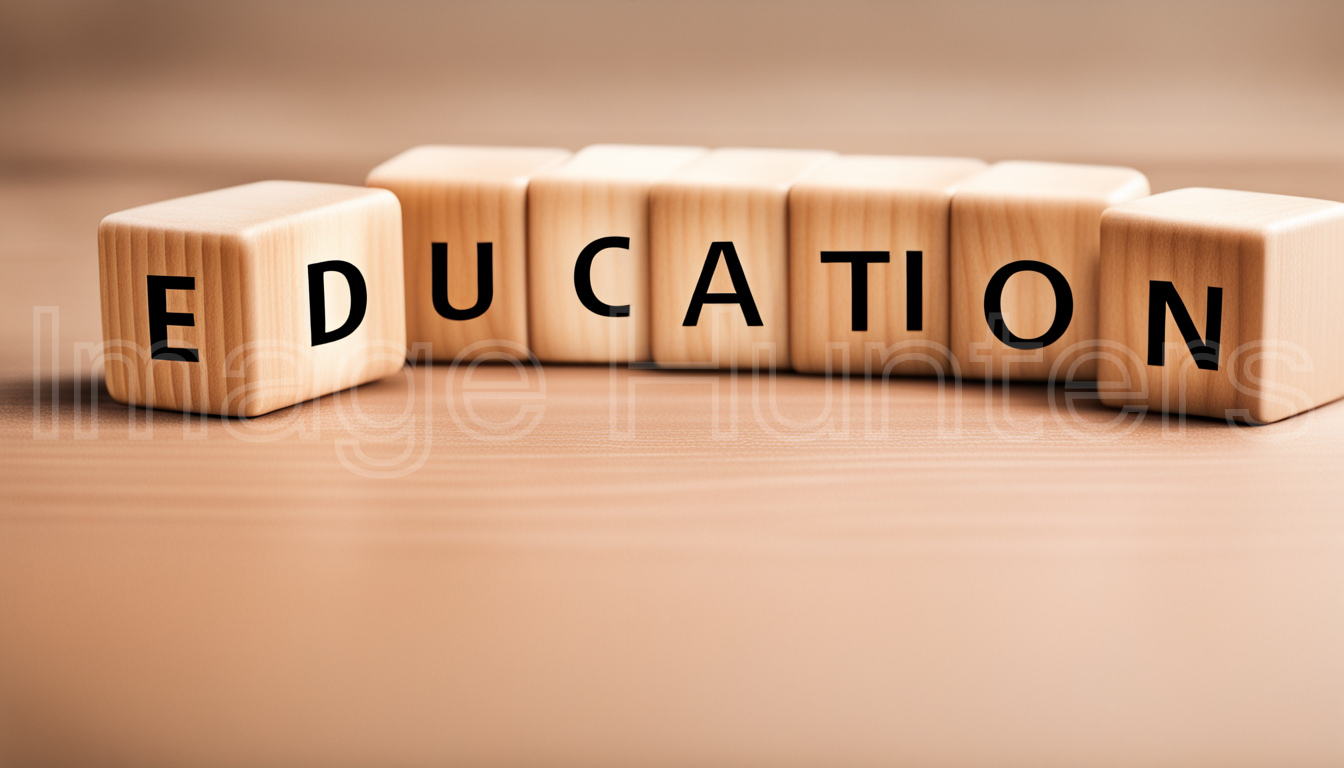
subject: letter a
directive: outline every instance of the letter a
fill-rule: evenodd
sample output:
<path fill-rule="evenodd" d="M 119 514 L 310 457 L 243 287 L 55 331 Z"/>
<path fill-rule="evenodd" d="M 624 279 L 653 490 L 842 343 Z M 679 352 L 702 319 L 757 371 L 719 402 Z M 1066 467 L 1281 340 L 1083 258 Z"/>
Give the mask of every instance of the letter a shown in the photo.
<path fill-rule="evenodd" d="M 762 321 L 732 241 L 712 242 L 682 326 L 696 326 L 704 304 L 739 304 L 749 327 L 764 326 Z M 721 255 L 726 265 L 734 288 L 732 293 L 712 293 L 708 290 Z"/>

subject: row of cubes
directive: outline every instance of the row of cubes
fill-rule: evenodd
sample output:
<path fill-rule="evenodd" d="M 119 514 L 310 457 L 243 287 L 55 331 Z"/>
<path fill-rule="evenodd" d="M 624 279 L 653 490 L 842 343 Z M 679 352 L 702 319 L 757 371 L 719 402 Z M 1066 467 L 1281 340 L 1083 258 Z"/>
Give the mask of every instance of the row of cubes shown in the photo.
<path fill-rule="evenodd" d="M 905 375 L 1097 383 L 1102 402 L 1255 422 L 1274 421 L 1344 395 L 1344 204 L 1227 190 L 1189 189 L 1154 195 L 1140 171 L 1117 167 L 920 157 L 844 156 L 818 151 L 598 145 L 581 150 L 430 146 L 414 148 L 373 169 L 364 188 L 296 182 L 265 182 L 159 203 L 108 216 L 99 232 L 107 383 L 121 402 L 208 413 L 255 415 L 397 372 L 406 353 L 446 361 L 535 357 L 543 362 L 654 363 L 662 367 L 744 368 L 874 376 Z"/>

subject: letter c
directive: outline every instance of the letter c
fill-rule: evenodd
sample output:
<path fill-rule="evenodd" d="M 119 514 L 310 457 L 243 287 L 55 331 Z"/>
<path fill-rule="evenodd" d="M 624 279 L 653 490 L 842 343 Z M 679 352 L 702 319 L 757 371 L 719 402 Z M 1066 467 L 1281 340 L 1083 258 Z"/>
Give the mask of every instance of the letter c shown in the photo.
<path fill-rule="evenodd" d="M 608 317 L 628 317 L 630 313 L 630 305 L 609 305 L 597 298 L 593 290 L 591 280 L 591 268 L 596 255 L 603 250 L 611 248 L 629 249 L 630 241 L 628 237 L 611 236 L 597 239 L 588 244 L 581 252 L 575 265 L 574 274 L 575 289 L 579 299 L 585 308 L 598 315 Z"/>

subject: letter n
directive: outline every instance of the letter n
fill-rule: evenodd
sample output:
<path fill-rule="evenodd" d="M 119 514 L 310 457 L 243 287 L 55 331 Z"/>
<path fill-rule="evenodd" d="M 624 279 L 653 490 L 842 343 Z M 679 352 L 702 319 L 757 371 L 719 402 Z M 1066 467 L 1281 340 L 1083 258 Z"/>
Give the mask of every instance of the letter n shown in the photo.
<path fill-rule="evenodd" d="M 1215 371 L 1220 367 L 1218 363 L 1222 313 L 1222 287 L 1211 287 L 1207 288 L 1206 338 L 1201 338 L 1190 314 L 1172 282 L 1167 281 L 1149 281 L 1148 343 L 1148 366 L 1161 366 L 1165 365 L 1165 346 L 1166 308 L 1170 307 L 1172 316 L 1199 369 Z"/>

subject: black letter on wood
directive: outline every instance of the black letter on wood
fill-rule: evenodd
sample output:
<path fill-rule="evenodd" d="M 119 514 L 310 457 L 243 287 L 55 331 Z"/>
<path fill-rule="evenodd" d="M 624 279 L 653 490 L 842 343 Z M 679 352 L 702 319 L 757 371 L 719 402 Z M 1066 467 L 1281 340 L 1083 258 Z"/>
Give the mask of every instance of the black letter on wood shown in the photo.
<path fill-rule="evenodd" d="M 431 289 L 433 304 L 438 314 L 447 319 L 460 321 L 472 319 L 481 316 L 489 307 L 493 299 L 492 242 L 477 243 L 477 297 L 474 306 L 464 310 L 455 309 L 448 300 L 447 269 L 447 244 L 436 242 L 431 244 Z"/>
<path fill-rule="evenodd" d="M 1057 341 L 1067 329 L 1071 321 L 1074 305 L 1071 289 L 1063 275 L 1051 265 L 1037 261 L 1023 260 L 1008 264 L 998 270 L 991 278 L 987 286 L 984 301 L 985 316 L 993 335 L 1009 347 L 1026 350 L 1043 348 Z M 1031 339 L 1024 339 L 1015 335 L 1007 328 L 1002 311 L 1002 293 L 1010 277 L 1022 271 L 1035 271 L 1048 279 L 1055 294 L 1056 306 L 1054 319 L 1048 330 L 1041 336 Z"/>
<path fill-rule="evenodd" d="M 1172 283 L 1168 281 L 1150 281 L 1148 336 L 1148 366 L 1165 366 L 1165 349 L 1166 307 L 1170 306 L 1172 315 L 1199 369 L 1217 371 L 1219 366 L 1218 362 L 1221 326 L 1222 287 L 1208 287 L 1207 292 L 1206 323 L 1207 339 L 1201 339 L 1192 318 Z"/>
<path fill-rule="evenodd" d="M 333 260 L 308 265 L 311 343 L 313 347 L 348 337 L 362 323 L 367 307 L 367 289 L 365 281 L 357 267 L 346 261 Z M 343 324 L 335 330 L 326 331 L 324 273 L 334 271 L 346 278 L 350 293 L 350 307 L 349 314 Z"/>
<path fill-rule="evenodd" d="M 198 350 L 190 348 L 167 347 L 167 329 L 169 325 L 183 327 L 194 327 L 194 314 L 188 313 L 168 312 L 166 308 L 166 290 L 194 290 L 194 276 L 175 276 L 147 275 L 148 318 L 151 344 L 151 359 L 184 362 L 199 362 Z"/>
<path fill-rule="evenodd" d="M 890 263 L 890 254 L 886 251 L 822 251 L 820 255 L 821 263 L 849 263 L 851 267 L 851 330 L 856 331 L 868 331 L 868 272 L 867 265 L 871 263 Z"/>
<path fill-rule="evenodd" d="M 608 248 L 630 249 L 630 239 L 626 237 L 610 236 L 597 239 L 590 243 L 581 251 L 574 269 L 574 282 L 576 292 L 583 306 L 595 314 L 608 317 L 628 317 L 630 313 L 630 305 L 609 305 L 598 299 L 593 290 L 591 280 L 591 269 L 593 261 L 599 252 Z"/>
<path fill-rule="evenodd" d="M 739 304 L 749 326 L 764 326 L 761 319 L 732 241 L 715 241 L 711 245 L 682 326 L 696 326 L 704 304 Z M 709 287 L 721 254 L 726 265 L 734 288 L 733 293 L 709 293 Z"/>
<path fill-rule="evenodd" d="M 919 331 L 923 329 L 922 319 L 923 311 L 922 290 L 923 286 L 922 251 L 906 251 L 907 331 Z"/>

